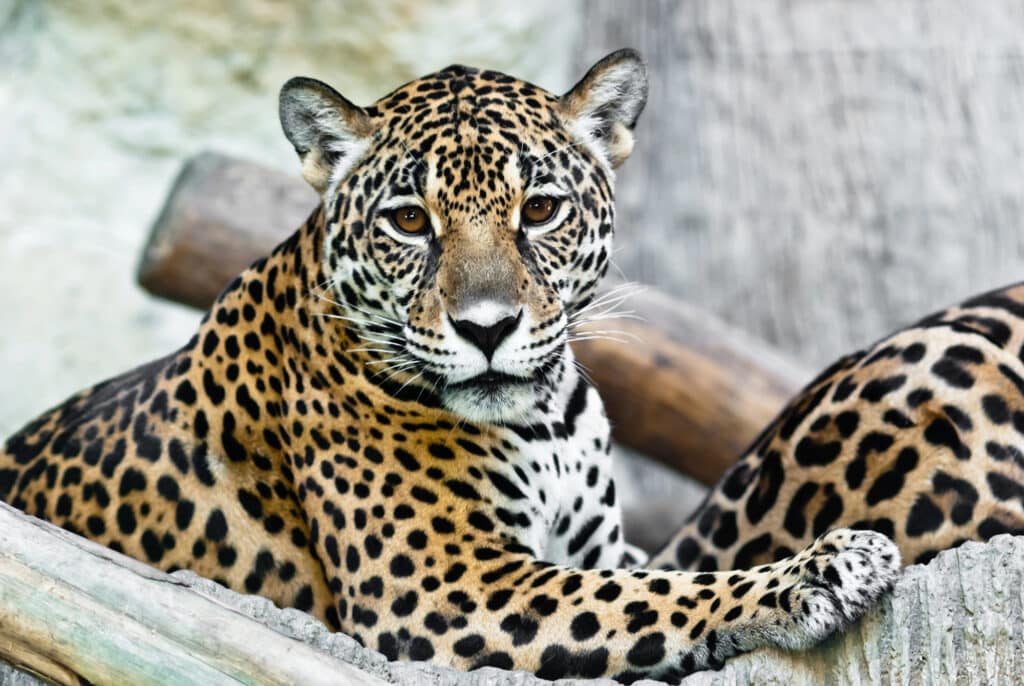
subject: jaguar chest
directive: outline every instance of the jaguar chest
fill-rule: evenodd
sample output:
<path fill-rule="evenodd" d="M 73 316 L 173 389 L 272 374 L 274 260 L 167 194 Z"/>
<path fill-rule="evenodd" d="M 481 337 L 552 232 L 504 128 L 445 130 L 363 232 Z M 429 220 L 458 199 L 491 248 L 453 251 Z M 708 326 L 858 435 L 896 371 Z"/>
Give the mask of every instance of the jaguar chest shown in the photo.
<path fill-rule="evenodd" d="M 554 563 L 586 567 L 615 566 L 620 562 L 623 550 L 620 510 L 612 477 L 609 435 L 610 429 L 597 391 L 587 386 L 568 402 L 568 410 L 557 420 L 524 428 L 506 429 L 505 442 L 514 446 L 513 458 L 504 466 L 517 488 L 501 494 L 508 498 L 508 506 L 519 508 L 512 515 L 516 521 L 521 543 L 534 550 L 539 558 Z M 497 506 L 496 513 L 502 518 L 504 506 Z"/>

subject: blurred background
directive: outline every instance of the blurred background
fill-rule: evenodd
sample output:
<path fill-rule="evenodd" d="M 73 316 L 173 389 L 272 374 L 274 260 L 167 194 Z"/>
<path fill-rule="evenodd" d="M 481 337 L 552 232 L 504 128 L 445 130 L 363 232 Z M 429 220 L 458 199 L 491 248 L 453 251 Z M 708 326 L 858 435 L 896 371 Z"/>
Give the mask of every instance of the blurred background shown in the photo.
<path fill-rule="evenodd" d="M 277 90 L 288 77 L 301 73 L 328 81 L 357 103 L 369 103 L 401 83 L 454 62 L 503 70 L 559 93 L 605 53 L 626 45 L 640 49 L 650 62 L 651 90 L 634 154 L 620 171 L 617 264 L 629 278 L 653 284 L 775 345 L 810 370 L 932 310 L 979 291 L 1024 278 L 1024 4 L 1016 0 L 570 0 L 519 0 L 185 1 L 173 3 L 103 0 L 85 2 L 0 1 L 0 437 L 79 388 L 167 352 L 186 341 L 200 314 L 147 296 L 134 284 L 135 265 L 147 232 L 183 160 L 207 148 L 251 159 L 298 176 L 298 165 L 278 126 Z M 649 483 L 685 511 L 696 505 L 665 477 Z"/>

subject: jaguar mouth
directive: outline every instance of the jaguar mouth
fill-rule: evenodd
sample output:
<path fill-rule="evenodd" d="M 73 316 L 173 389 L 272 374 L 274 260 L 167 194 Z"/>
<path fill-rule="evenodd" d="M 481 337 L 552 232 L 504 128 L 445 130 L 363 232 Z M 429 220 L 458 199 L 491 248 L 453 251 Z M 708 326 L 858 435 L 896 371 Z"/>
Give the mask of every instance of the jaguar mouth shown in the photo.
<path fill-rule="evenodd" d="M 553 373 L 562 359 L 560 351 L 556 351 L 546 357 L 541 364 L 524 375 L 512 374 L 490 368 L 472 377 L 458 380 L 453 380 L 425 365 L 414 373 L 421 376 L 435 389 L 444 407 L 451 412 L 465 419 L 489 423 L 511 424 L 530 423 L 543 405 L 544 399 L 550 394 L 553 381 L 558 375 Z"/>
<path fill-rule="evenodd" d="M 441 392 L 442 403 L 451 411 L 469 420 L 493 423 L 519 423 L 527 420 L 538 398 L 537 379 L 512 375 L 490 370 L 469 379 L 447 384 Z"/>
<path fill-rule="evenodd" d="M 529 384 L 531 379 L 512 375 L 494 370 L 490 370 L 471 378 L 456 383 L 450 384 L 450 388 L 458 390 L 467 390 L 486 391 L 490 390 L 496 392 L 500 391 L 504 387 L 520 384 Z"/>

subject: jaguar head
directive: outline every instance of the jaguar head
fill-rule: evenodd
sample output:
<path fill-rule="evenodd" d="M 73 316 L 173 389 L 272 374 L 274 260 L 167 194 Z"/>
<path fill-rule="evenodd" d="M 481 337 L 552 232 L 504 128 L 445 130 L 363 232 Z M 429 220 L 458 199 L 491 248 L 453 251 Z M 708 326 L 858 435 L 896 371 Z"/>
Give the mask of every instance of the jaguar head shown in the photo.
<path fill-rule="evenodd" d="M 355 328 L 380 373 L 433 386 L 449 411 L 475 422 L 524 423 L 547 406 L 573 362 L 569 344 L 575 314 L 589 302 L 608 265 L 614 228 L 613 169 L 625 160 L 633 147 L 633 130 L 646 98 L 646 69 L 638 53 L 624 49 L 601 60 L 566 94 L 559 96 L 505 74 L 454 66 L 404 85 L 369 107 L 357 107 L 324 83 L 306 78 L 291 79 L 281 91 L 280 112 L 284 131 L 302 159 L 304 177 L 322 196 L 327 221 L 322 265 L 328 288 L 348 326 Z"/>

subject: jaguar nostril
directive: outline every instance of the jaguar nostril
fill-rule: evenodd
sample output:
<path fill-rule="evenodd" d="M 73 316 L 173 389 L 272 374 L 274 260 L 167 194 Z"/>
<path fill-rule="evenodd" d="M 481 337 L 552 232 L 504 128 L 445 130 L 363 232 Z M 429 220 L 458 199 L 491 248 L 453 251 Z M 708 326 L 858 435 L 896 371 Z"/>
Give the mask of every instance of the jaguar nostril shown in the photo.
<path fill-rule="evenodd" d="M 486 358 L 490 361 L 494 352 L 504 339 L 508 337 L 517 327 L 521 319 L 522 309 L 516 315 L 505 317 L 489 325 L 481 325 L 468 319 L 457 320 L 449 318 L 456 332 L 462 337 L 475 345 L 482 351 Z"/>

